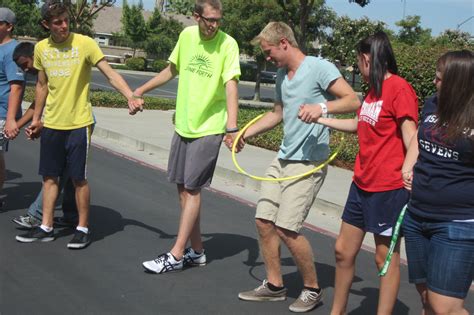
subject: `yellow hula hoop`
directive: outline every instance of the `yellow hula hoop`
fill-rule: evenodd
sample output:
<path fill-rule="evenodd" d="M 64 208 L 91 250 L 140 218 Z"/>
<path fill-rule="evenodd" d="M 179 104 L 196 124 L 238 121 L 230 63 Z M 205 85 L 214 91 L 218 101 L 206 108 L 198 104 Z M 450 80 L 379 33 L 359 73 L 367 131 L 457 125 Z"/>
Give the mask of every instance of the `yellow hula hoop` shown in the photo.
<path fill-rule="evenodd" d="M 307 172 L 300 174 L 286 177 L 276 178 L 262 177 L 253 175 L 248 173 L 244 170 L 241 167 L 238 163 L 236 157 L 236 147 L 240 139 L 247 129 L 265 114 L 260 114 L 245 125 L 243 129 L 238 133 L 236 138 L 233 143 L 231 152 L 232 156 L 232 160 L 234 164 L 238 171 L 247 176 L 253 179 L 261 181 L 283 181 L 295 179 L 304 177 L 314 173 L 320 170 L 334 160 L 340 151 L 344 140 L 344 136 L 341 137 L 339 146 L 329 157 L 325 162 L 319 165 L 313 169 Z"/>

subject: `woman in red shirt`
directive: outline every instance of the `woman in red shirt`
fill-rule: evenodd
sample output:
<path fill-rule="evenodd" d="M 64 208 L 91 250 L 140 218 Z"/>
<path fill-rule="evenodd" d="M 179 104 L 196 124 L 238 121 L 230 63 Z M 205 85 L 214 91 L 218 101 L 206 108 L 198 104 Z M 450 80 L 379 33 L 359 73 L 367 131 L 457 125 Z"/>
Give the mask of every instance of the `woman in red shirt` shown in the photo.
<path fill-rule="evenodd" d="M 377 267 L 381 269 L 388 251 L 393 228 L 397 218 L 404 205 L 408 202 L 409 194 L 403 187 L 401 169 L 409 143 L 416 131 L 418 116 L 418 104 L 417 97 L 412 87 L 402 78 L 397 75 L 398 70 L 391 45 L 386 34 L 379 32 L 363 40 L 357 45 L 358 65 L 361 75 L 369 85 L 369 89 L 362 105 L 354 119 L 319 118 L 317 122 L 338 130 L 349 132 L 357 132 L 360 149 L 356 158 L 353 181 L 342 217 L 342 223 L 335 250 L 336 262 L 335 294 L 331 314 L 345 314 L 349 292 L 355 272 L 355 261 L 367 231 L 373 233 L 376 246 L 375 260 Z M 380 290 L 377 314 L 391 314 L 398 294 L 400 273 L 399 268 L 399 243 L 392 257 L 391 264 L 386 275 L 380 278 Z"/>

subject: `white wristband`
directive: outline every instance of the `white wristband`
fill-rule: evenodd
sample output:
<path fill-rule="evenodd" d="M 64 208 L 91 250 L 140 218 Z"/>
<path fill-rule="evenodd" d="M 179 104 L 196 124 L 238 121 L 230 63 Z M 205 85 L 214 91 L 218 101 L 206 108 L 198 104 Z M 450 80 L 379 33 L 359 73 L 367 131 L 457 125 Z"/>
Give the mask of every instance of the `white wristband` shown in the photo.
<path fill-rule="evenodd" d="M 324 103 L 319 103 L 317 104 L 321 107 L 322 111 L 322 115 L 323 117 L 327 117 L 328 111 L 327 105 Z"/>

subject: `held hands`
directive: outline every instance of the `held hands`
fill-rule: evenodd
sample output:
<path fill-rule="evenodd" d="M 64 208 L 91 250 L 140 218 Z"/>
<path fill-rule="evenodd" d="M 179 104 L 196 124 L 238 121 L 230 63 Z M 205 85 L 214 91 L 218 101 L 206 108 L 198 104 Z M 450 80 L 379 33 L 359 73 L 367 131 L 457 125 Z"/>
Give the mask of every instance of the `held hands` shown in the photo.
<path fill-rule="evenodd" d="M 413 175 L 413 171 L 403 171 L 402 169 L 402 176 L 404 187 L 406 190 L 411 191 L 412 189 Z"/>
<path fill-rule="evenodd" d="M 43 127 L 43 125 L 41 121 L 32 121 L 30 125 L 25 129 L 25 133 L 27 137 L 29 140 L 33 140 L 39 137 L 40 137 L 41 131 Z"/>
<path fill-rule="evenodd" d="M 302 121 L 309 124 L 310 123 L 316 123 L 318 120 L 322 115 L 323 114 L 321 106 L 318 105 L 302 104 L 299 109 L 298 118 Z"/>
<path fill-rule="evenodd" d="M 132 95 L 128 100 L 129 114 L 131 115 L 135 115 L 138 111 L 142 112 L 143 110 L 144 101 L 143 96 L 135 91 Z"/>
<path fill-rule="evenodd" d="M 232 147 L 237 137 L 238 133 L 238 131 L 234 131 L 236 132 L 227 133 L 224 137 L 223 141 L 229 150 L 232 151 Z M 242 150 L 245 144 L 245 142 L 242 135 L 242 137 L 240 137 L 239 141 L 236 146 L 235 152 L 238 153 Z"/>
<path fill-rule="evenodd" d="M 18 135 L 19 133 L 19 129 L 17 124 L 15 120 L 8 120 L 7 118 L 4 128 L 3 133 L 6 138 L 11 140 L 15 139 Z"/>

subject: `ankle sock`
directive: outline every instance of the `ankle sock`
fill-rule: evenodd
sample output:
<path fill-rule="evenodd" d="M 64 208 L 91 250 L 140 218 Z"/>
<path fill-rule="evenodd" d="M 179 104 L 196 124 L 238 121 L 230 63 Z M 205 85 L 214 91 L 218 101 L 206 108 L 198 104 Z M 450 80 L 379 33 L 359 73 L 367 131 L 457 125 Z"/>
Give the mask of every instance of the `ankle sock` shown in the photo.
<path fill-rule="evenodd" d="M 316 293 L 319 294 L 321 293 L 321 288 L 317 288 L 307 287 L 305 286 L 304 288 L 308 290 Z"/>
<path fill-rule="evenodd" d="M 76 229 L 86 234 L 88 234 L 89 231 L 87 227 L 77 226 Z"/>
<path fill-rule="evenodd" d="M 44 231 L 48 233 L 52 231 L 53 229 L 53 227 L 49 227 L 44 225 L 41 225 L 41 229 Z"/>
<path fill-rule="evenodd" d="M 283 287 L 285 286 L 278 287 L 274 285 L 269 282 L 267 282 L 267 287 L 272 291 L 279 291 L 285 288 Z"/>

